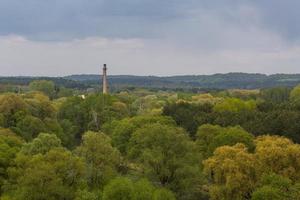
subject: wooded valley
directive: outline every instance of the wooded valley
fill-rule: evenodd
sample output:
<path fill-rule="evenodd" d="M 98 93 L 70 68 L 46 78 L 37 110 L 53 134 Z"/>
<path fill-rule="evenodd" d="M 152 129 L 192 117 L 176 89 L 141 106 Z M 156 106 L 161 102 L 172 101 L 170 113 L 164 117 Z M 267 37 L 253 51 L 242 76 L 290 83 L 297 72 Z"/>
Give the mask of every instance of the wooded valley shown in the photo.
<path fill-rule="evenodd" d="M 189 91 L 155 90 L 136 88 L 114 92 L 108 95 L 103 95 L 96 91 L 90 91 L 65 87 L 48 80 L 35 80 L 26 85 L 2 85 L 0 97 L 0 200 L 176 200 L 296 200 L 300 198 L 300 87 L 275 87 L 263 89 L 231 89 L 196 92 Z"/>

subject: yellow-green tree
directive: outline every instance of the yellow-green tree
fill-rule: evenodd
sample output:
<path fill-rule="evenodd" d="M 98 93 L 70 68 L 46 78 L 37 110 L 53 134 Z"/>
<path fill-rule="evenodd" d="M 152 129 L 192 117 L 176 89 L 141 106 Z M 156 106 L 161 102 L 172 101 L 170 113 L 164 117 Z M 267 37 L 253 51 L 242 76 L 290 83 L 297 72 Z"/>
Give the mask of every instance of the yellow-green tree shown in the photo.
<path fill-rule="evenodd" d="M 204 160 L 205 172 L 210 179 L 211 183 L 209 186 L 210 195 L 212 199 L 222 199 L 226 200 L 233 199 L 247 199 L 252 198 L 257 200 L 260 199 L 295 199 L 299 197 L 300 165 L 300 145 L 294 143 L 288 139 L 277 136 L 261 136 L 256 139 L 255 142 L 256 147 L 254 152 L 250 153 L 244 144 L 238 144 L 234 146 L 225 146 L 217 148 L 212 156 L 205 161 Z M 286 192 L 286 196 L 282 194 Z"/>
<path fill-rule="evenodd" d="M 257 168 L 261 174 L 268 172 L 272 172 L 283 176 L 289 178 L 294 181 L 300 180 L 300 144 L 295 144 L 290 140 L 286 138 L 277 136 L 260 136 L 255 141 L 256 145 L 255 156 L 258 162 Z"/>
<path fill-rule="evenodd" d="M 257 178 L 256 175 L 256 165 L 255 156 L 249 153 L 245 145 L 241 144 L 237 144 L 234 146 L 224 146 L 217 149 L 212 157 L 204 161 L 204 171 L 208 176 L 211 182 L 209 189 L 210 196 L 212 200 L 218 200 L 222 199 L 227 200 L 238 200 L 247 199 L 251 197 L 251 193 L 255 186 Z"/>

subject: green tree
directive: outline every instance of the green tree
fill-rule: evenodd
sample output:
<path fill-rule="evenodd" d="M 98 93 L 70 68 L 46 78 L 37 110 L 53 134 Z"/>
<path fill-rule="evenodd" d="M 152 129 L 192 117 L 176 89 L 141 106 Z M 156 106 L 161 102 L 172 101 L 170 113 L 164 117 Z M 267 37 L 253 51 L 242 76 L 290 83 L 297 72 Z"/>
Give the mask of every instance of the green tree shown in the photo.
<path fill-rule="evenodd" d="M 35 138 L 32 142 L 25 144 L 24 145 L 22 148 L 22 153 L 26 155 L 47 154 L 45 153 L 49 152 L 52 149 L 62 147 L 60 139 L 57 136 L 53 134 L 44 133 L 40 133 L 37 138 Z"/>
<path fill-rule="evenodd" d="M 277 103 L 281 103 L 285 102 L 289 100 L 289 96 L 291 91 L 289 88 L 285 87 L 275 87 L 277 88 L 264 89 L 260 91 L 260 93 L 264 100 L 266 100 L 268 102 Z"/>
<path fill-rule="evenodd" d="M 217 103 L 214 107 L 214 111 L 219 112 L 224 112 L 228 111 L 233 112 L 238 112 L 244 110 L 255 110 L 256 108 L 256 102 L 252 100 L 246 101 L 240 100 L 242 99 L 234 98 L 227 98 L 222 101 L 223 102 Z"/>
<path fill-rule="evenodd" d="M 300 85 L 297 86 L 291 91 L 290 96 L 290 101 L 297 107 L 299 107 L 300 105 Z"/>
<path fill-rule="evenodd" d="M 160 190 L 156 190 L 153 197 L 153 200 L 176 200 L 176 198 L 174 194 L 170 191 L 166 189 L 158 189 Z"/>
<path fill-rule="evenodd" d="M 155 190 L 154 186 L 146 179 L 142 179 L 134 183 L 134 187 L 133 196 L 132 200 L 153 200 L 153 194 Z"/>
<path fill-rule="evenodd" d="M 256 167 L 260 174 L 272 172 L 288 178 L 295 182 L 300 180 L 300 144 L 295 144 L 290 140 L 286 138 L 277 136 L 261 136 L 256 139 L 255 142 L 256 145 L 255 156 L 258 161 L 258 165 Z"/>
<path fill-rule="evenodd" d="M 58 92 L 57 95 L 58 98 L 64 97 L 68 97 L 73 95 L 74 91 L 71 89 L 63 87 L 60 87 Z"/>
<path fill-rule="evenodd" d="M 16 155 L 19 151 L 23 143 L 23 141 L 14 133 L 11 130 L 7 129 L 1 129 L 0 127 L 0 195 L 1 197 L 2 190 L 2 186 L 8 176 L 7 172 L 7 168 L 11 166 L 12 165 Z"/>
<path fill-rule="evenodd" d="M 137 117 L 127 118 L 118 121 L 116 120 L 111 123 L 107 123 L 103 128 L 104 132 L 110 135 L 112 139 L 112 144 L 117 147 L 122 154 L 127 154 L 127 150 L 129 141 L 132 136 L 132 135 L 137 129 L 147 125 L 158 123 L 162 124 L 171 125 L 175 125 L 175 123 L 172 119 L 168 117 L 156 116 L 135 116 Z"/>
<path fill-rule="evenodd" d="M 93 192 L 91 192 L 85 189 L 86 190 L 81 190 L 77 191 L 75 200 L 97 200 L 101 199 L 101 195 L 97 194 Z"/>
<path fill-rule="evenodd" d="M 129 145 L 129 157 L 139 164 L 140 163 L 140 168 L 147 176 L 151 181 L 158 182 L 162 185 L 170 188 L 177 193 L 180 199 L 192 199 L 196 196 L 201 196 L 201 192 L 197 193 L 197 188 L 201 186 L 202 182 L 200 167 L 200 155 L 196 153 L 196 148 L 193 142 L 189 140 L 187 133 L 183 129 L 172 126 L 157 124 L 148 125 L 143 127 L 134 132 Z"/>
<path fill-rule="evenodd" d="M 217 200 L 222 199 L 226 200 L 239 199 L 249 199 L 257 181 L 256 172 L 256 161 L 254 155 L 248 153 L 247 148 L 242 144 L 237 144 L 234 146 L 224 146 L 219 148 L 215 150 L 214 155 L 205 161 L 204 162 L 204 171 L 208 176 L 212 184 L 209 187 L 210 198 L 213 200 Z"/>
<path fill-rule="evenodd" d="M 71 200 L 75 198 L 76 194 L 84 180 L 84 164 L 81 159 L 71 154 L 71 152 L 61 149 L 52 149 L 44 155 L 40 154 L 32 156 L 28 156 L 21 153 L 17 156 L 15 167 L 9 168 L 9 183 L 6 187 L 6 192 L 16 200 L 22 200 L 26 199 L 35 200 Z"/>
<path fill-rule="evenodd" d="M 74 137 L 77 143 L 81 138 L 81 134 L 85 132 L 88 128 L 88 111 L 83 105 L 84 100 L 82 98 L 78 97 L 68 97 L 62 104 L 59 109 L 58 114 L 58 120 L 63 124 L 62 126 L 69 129 L 70 127 L 74 132 Z M 70 130 L 64 129 L 64 133 L 65 132 Z"/>
<path fill-rule="evenodd" d="M 0 112 L 2 116 L 2 120 L 4 125 L 4 127 L 8 127 L 15 126 L 17 122 L 18 118 L 17 119 L 18 113 L 28 113 L 28 107 L 26 103 L 20 96 L 13 94 L 6 94 L 4 95 L 0 95 Z"/>
<path fill-rule="evenodd" d="M 299 194 L 300 190 L 294 186 L 293 185 L 291 180 L 287 178 L 280 176 L 276 174 L 270 174 L 266 175 L 263 175 L 259 184 L 260 186 L 253 192 L 252 196 L 252 200 L 274 200 L 272 199 L 279 200 L 286 200 L 295 199 L 295 200 L 300 198 Z"/>
<path fill-rule="evenodd" d="M 242 143 L 245 144 L 248 149 L 253 151 L 254 149 L 254 136 L 247 132 L 243 129 L 240 127 L 230 127 L 224 128 L 217 125 L 216 126 L 207 124 L 208 125 L 203 125 L 199 127 L 196 137 L 196 143 L 201 152 L 206 158 L 212 155 L 215 149 L 221 146 L 229 145 L 232 146 L 238 143 Z"/>
<path fill-rule="evenodd" d="M 21 120 L 17 123 L 16 129 L 21 136 L 27 141 L 29 141 L 36 137 L 39 133 L 47 131 L 46 130 L 46 128 L 44 122 L 38 118 L 28 115 Z"/>
<path fill-rule="evenodd" d="M 97 188 L 101 187 L 109 181 L 113 177 L 117 175 L 117 171 L 119 166 L 121 162 L 121 158 L 120 154 L 118 150 L 111 146 L 110 138 L 102 133 L 98 133 L 89 131 L 83 135 L 83 141 L 81 145 L 76 150 L 77 154 L 84 159 L 87 165 L 87 170 L 88 182 L 89 186 L 93 188 Z"/>
<path fill-rule="evenodd" d="M 132 200 L 133 198 L 133 193 L 134 189 L 133 184 L 131 180 L 127 178 L 115 178 L 117 179 L 113 179 L 109 184 L 104 187 L 103 196 L 103 200 Z"/>
<path fill-rule="evenodd" d="M 54 98 L 56 92 L 55 89 L 55 85 L 52 81 L 42 80 L 35 80 L 37 81 L 33 81 L 29 84 L 29 88 L 34 91 L 38 91 L 42 92 L 51 98 Z"/>
<path fill-rule="evenodd" d="M 163 115 L 170 116 L 176 121 L 177 125 L 182 127 L 185 128 L 192 137 L 196 134 L 198 126 L 204 124 L 212 123 L 212 118 L 211 114 L 213 110 L 213 108 L 212 104 L 207 103 L 203 104 L 194 104 L 186 102 L 181 102 L 169 104 L 164 107 L 163 110 Z"/>
<path fill-rule="evenodd" d="M 56 117 L 56 111 L 54 107 L 49 99 L 49 97 L 42 93 L 38 92 L 33 92 L 26 94 L 24 98 L 25 101 L 28 105 L 29 112 L 34 116 L 43 120 L 43 119 L 48 118 L 52 118 Z"/>

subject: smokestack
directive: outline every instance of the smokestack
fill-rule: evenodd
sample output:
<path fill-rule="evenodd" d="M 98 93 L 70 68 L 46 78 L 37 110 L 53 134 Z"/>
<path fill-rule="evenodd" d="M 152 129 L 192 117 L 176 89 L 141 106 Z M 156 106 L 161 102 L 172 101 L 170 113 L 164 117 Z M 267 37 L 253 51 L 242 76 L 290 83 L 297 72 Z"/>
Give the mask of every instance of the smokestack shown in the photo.
<path fill-rule="evenodd" d="M 103 87 L 103 94 L 107 94 L 108 93 L 108 89 L 107 74 L 107 67 L 105 63 L 103 66 L 103 74 L 102 78 L 103 84 L 102 83 Z"/>

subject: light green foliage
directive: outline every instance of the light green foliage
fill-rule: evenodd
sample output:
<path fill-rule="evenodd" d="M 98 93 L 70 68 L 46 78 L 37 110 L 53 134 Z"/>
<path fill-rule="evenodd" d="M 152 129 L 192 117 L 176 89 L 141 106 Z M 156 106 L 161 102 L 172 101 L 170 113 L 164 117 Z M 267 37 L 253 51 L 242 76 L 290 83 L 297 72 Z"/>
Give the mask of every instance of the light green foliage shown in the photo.
<path fill-rule="evenodd" d="M 23 154 L 19 154 L 16 160 L 16 166 L 9 169 L 9 185 L 5 187 L 8 194 L 13 194 L 13 197 L 17 200 L 25 200 L 23 199 L 38 200 L 44 199 L 51 200 L 71 200 L 75 198 L 76 192 L 82 184 L 84 180 L 84 164 L 81 159 L 71 154 L 72 153 L 62 149 L 52 149 L 44 155 L 40 154 L 32 156 L 28 156 Z"/>
<path fill-rule="evenodd" d="M 289 200 L 291 199 L 296 200 L 300 198 L 299 193 L 300 195 L 300 188 L 296 188 L 298 187 L 294 185 L 290 179 L 274 174 L 268 174 L 270 175 L 266 175 L 262 176 L 260 183 L 260 187 L 255 190 L 252 195 L 252 200 Z"/>
<path fill-rule="evenodd" d="M 57 136 L 53 134 L 44 133 L 40 133 L 37 138 L 36 138 L 31 142 L 24 145 L 22 149 L 22 153 L 26 155 L 47 154 L 45 153 L 49 152 L 52 149 L 62 147 L 61 144 L 61 142 L 59 138 L 57 138 Z"/>
<path fill-rule="evenodd" d="M 153 95 L 147 95 L 147 96 L 136 99 L 134 103 L 133 101 L 133 107 L 137 110 L 137 114 L 139 115 L 152 114 L 159 114 L 159 112 L 165 104 L 165 101 L 160 100 L 159 101 L 158 96 L 151 94 Z"/>
<path fill-rule="evenodd" d="M 83 141 L 81 145 L 76 149 L 77 154 L 84 159 L 87 165 L 87 173 L 88 183 L 91 187 L 95 187 L 97 188 L 102 187 L 106 183 L 113 177 L 116 176 L 118 167 L 119 167 L 121 162 L 121 158 L 120 154 L 118 150 L 111 146 L 110 138 L 102 133 L 98 133 L 89 131 L 83 135 Z"/>
<path fill-rule="evenodd" d="M 153 194 L 155 190 L 154 186 L 146 179 L 142 179 L 134 183 L 134 187 L 133 196 L 132 200 L 152 200 L 153 198 Z"/>
<path fill-rule="evenodd" d="M 86 190 L 80 190 L 78 191 L 77 191 L 75 200 L 99 200 L 101 199 L 100 195 L 93 192 L 90 192 Z"/>
<path fill-rule="evenodd" d="M 16 155 L 20 149 L 23 142 L 22 140 L 11 131 L 8 129 L 1 129 L 0 127 L 0 195 L 1 197 L 2 190 L 2 186 L 4 182 L 7 177 L 7 168 L 12 165 L 14 159 Z"/>
<path fill-rule="evenodd" d="M 188 196 L 199 195 L 194 193 L 196 187 L 201 184 L 202 179 L 200 169 L 200 155 L 196 153 L 195 147 L 194 143 L 190 141 L 186 133 L 182 129 L 167 125 L 155 124 L 147 125 L 135 131 L 130 141 L 129 148 L 129 157 L 142 165 L 140 166 L 149 179 L 159 183 L 172 189 L 177 192 L 177 195 L 184 199 Z"/>
<path fill-rule="evenodd" d="M 120 121 L 115 121 L 111 123 L 104 126 L 104 132 L 105 132 L 111 136 L 113 145 L 117 147 L 120 151 L 121 153 L 125 154 L 127 153 L 128 143 L 133 133 L 134 132 L 139 128 L 147 125 L 157 123 L 169 125 L 175 125 L 175 123 L 172 119 L 168 117 L 156 116 L 136 116 L 138 117 L 128 118 L 124 119 Z"/>
<path fill-rule="evenodd" d="M 42 80 L 36 80 L 38 81 L 33 81 L 29 84 L 29 88 L 33 91 L 38 91 L 42 92 L 51 98 L 53 98 L 55 94 L 55 85 L 52 81 Z"/>
<path fill-rule="evenodd" d="M 103 196 L 103 200 L 132 200 L 133 198 L 133 193 L 134 189 L 133 184 L 131 180 L 126 178 L 117 178 L 113 180 L 110 183 L 104 187 Z"/>
<path fill-rule="evenodd" d="M 240 99 L 236 98 L 227 98 L 222 101 L 223 102 L 217 103 L 214 107 L 214 111 L 219 112 L 232 112 L 249 111 L 254 110 L 256 109 L 256 105 L 255 101 L 251 100 L 247 101 L 244 101 Z"/>
<path fill-rule="evenodd" d="M 176 199 L 174 194 L 170 191 L 166 189 L 157 189 L 146 179 L 142 179 L 136 182 L 134 182 L 128 178 L 120 177 L 112 180 L 109 184 L 105 186 L 103 193 L 103 200 L 158 200 L 174 200 Z"/>
<path fill-rule="evenodd" d="M 277 188 L 274 188 L 270 186 L 264 186 L 258 189 L 254 192 L 253 191 L 252 198 L 250 199 L 255 200 L 287 200 L 283 195 L 284 193 Z"/>
<path fill-rule="evenodd" d="M 297 86 L 291 91 L 290 96 L 290 100 L 295 106 L 299 107 L 300 105 L 300 85 Z"/>
<path fill-rule="evenodd" d="M 153 198 L 153 200 L 176 200 L 175 195 L 170 191 L 165 189 L 162 189 L 155 191 Z"/>
<path fill-rule="evenodd" d="M 254 136 L 246 131 L 240 127 L 230 127 L 224 128 L 217 125 L 212 125 L 206 124 L 208 125 L 203 125 L 198 128 L 198 131 L 196 137 L 196 143 L 201 153 L 206 157 L 207 157 L 211 156 L 215 149 L 221 146 L 228 145 L 234 145 L 238 143 L 242 143 L 245 144 L 248 149 L 253 151 L 254 149 Z"/>

